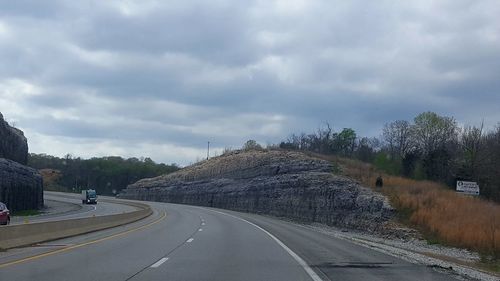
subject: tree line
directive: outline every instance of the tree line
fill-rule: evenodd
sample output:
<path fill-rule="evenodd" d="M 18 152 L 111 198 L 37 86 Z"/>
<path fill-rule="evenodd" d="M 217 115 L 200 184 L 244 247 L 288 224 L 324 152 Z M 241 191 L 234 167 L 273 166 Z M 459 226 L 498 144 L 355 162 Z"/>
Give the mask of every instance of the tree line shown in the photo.
<path fill-rule="evenodd" d="M 167 165 L 162 163 L 155 163 L 151 158 L 130 158 L 126 159 L 116 156 L 85 159 L 78 157 L 74 157 L 69 154 L 62 158 L 57 157 L 44 154 L 35 154 L 31 153 L 28 158 L 28 165 L 36 169 L 52 169 L 57 170 L 60 175 L 56 182 L 56 189 L 63 191 L 71 191 L 78 192 L 83 189 L 90 188 L 95 189 L 98 194 L 109 195 L 113 195 L 130 184 L 144 178 L 154 177 L 164 174 L 171 173 L 180 169 L 176 164 Z"/>
<path fill-rule="evenodd" d="M 292 134 L 278 145 L 281 149 L 303 150 L 318 153 L 335 155 L 357 159 L 374 164 L 377 168 L 394 175 L 400 175 L 420 180 L 429 180 L 438 181 L 454 188 L 456 180 L 469 180 L 478 182 L 481 189 L 481 196 L 500 202 L 500 124 L 494 129 L 486 131 L 483 125 L 477 126 L 459 126 L 453 117 L 441 116 L 433 112 L 425 112 L 418 115 L 411 121 L 403 120 L 398 120 L 385 124 L 380 137 L 359 137 L 353 129 L 345 128 L 339 132 L 335 132 L 328 123 L 311 133 Z"/>

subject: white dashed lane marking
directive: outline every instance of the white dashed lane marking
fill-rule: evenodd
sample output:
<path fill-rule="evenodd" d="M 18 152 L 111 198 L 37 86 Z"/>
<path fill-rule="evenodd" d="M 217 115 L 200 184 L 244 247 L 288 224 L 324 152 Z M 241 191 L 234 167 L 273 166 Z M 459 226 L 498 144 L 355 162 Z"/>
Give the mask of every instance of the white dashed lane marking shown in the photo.
<path fill-rule="evenodd" d="M 157 261 L 157 262 L 150 266 L 152 268 L 157 268 L 167 261 L 170 258 L 166 257 L 168 258 L 163 258 Z M 189 238 L 186 242 L 186 243 L 190 243 L 195 240 L 194 239 L 194 238 Z M 198 231 L 199 232 L 203 231 L 203 229 L 201 228 L 199 228 Z M 202 225 L 206 224 L 203 221 Z"/>
<path fill-rule="evenodd" d="M 163 258 L 161 259 L 152 265 L 151 264 L 151 268 L 156 268 L 160 266 L 170 258 Z"/>

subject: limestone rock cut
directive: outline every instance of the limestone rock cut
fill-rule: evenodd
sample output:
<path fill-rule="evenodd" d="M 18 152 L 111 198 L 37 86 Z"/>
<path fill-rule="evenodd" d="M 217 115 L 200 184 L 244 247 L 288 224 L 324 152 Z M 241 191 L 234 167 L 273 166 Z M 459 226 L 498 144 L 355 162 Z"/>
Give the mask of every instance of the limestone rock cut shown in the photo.
<path fill-rule="evenodd" d="M 6 203 L 9 209 L 14 211 L 18 210 L 39 209 L 43 208 L 43 181 L 41 175 L 36 170 L 7 159 L 0 158 L 0 201 Z"/>
<path fill-rule="evenodd" d="M 298 152 L 280 151 L 237 151 L 225 155 L 213 158 L 185 168 L 177 172 L 159 177 L 141 180 L 129 186 L 119 194 L 121 198 L 199 205 L 283 217 L 305 222 L 316 222 L 343 227 L 373 231 L 379 230 L 393 215 L 393 209 L 385 197 L 367 188 L 350 179 L 332 174 L 333 167 L 329 162 L 311 157 Z"/>
<path fill-rule="evenodd" d="M 27 140 L 22 131 L 16 128 L 12 127 L 3 119 L 3 116 L 0 112 L 0 202 L 6 203 L 9 209 L 14 211 L 18 210 L 39 209 L 43 208 L 43 181 L 41 176 L 37 170 L 30 168 L 26 166 L 28 158 L 28 147 Z"/>
<path fill-rule="evenodd" d="M 27 164 L 28 154 L 28 145 L 27 140 L 22 131 L 9 125 L 3 118 L 3 116 L 0 112 L 0 158 L 5 158 L 19 163 L 25 165 Z"/>

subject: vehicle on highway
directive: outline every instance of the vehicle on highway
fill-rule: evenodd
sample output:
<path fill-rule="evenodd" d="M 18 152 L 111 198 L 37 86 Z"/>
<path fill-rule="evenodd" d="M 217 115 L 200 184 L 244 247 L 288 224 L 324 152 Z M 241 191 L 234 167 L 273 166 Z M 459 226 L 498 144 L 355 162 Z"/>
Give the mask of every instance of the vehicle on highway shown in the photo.
<path fill-rule="evenodd" d="M 5 203 L 0 202 L 0 225 L 8 225 L 10 222 L 10 212 Z"/>
<path fill-rule="evenodd" d="M 88 190 L 82 190 L 82 204 L 97 204 L 97 195 L 95 190 L 91 189 L 86 189 Z"/>

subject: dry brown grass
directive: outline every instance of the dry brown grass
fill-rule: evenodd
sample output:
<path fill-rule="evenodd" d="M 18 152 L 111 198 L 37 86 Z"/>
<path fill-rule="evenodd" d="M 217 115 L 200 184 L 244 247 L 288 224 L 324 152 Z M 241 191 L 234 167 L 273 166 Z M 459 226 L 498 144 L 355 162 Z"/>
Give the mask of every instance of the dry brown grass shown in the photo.
<path fill-rule="evenodd" d="M 436 183 L 427 181 L 415 181 L 403 178 L 386 176 L 385 185 L 383 192 L 389 196 L 395 208 L 407 214 L 407 218 L 411 224 L 421 229 L 427 236 L 445 244 L 472 249 L 484 253 L 492 255 L 496 258 L 500 257 L 500 205 L 480 199 L 459 194 Z"/>
<path fill-rule="evenodd" d="M 389 197 L 393 205 L 398 211 L 403 222 L 419 229 L 429 240 L 449 245 L 466 248 L 478 251 L 483 254 L 489 255 L 497 259 L 500 258 L 500 205 L 495 203 L 474 197 L 459 194 L 438 183 L 427 181 L 418 181 L 402 177 L 392 176 L 378 172 L 372 165 L 355 160 L 347 159 L 331 156 L 312 155 L 341 165 L 342 174 L 355 179 L 365 185 L 377 190 L 374 185 L 377 176 L 382 175 L 384 182 L 384 188 L 377 189 Z"/>

